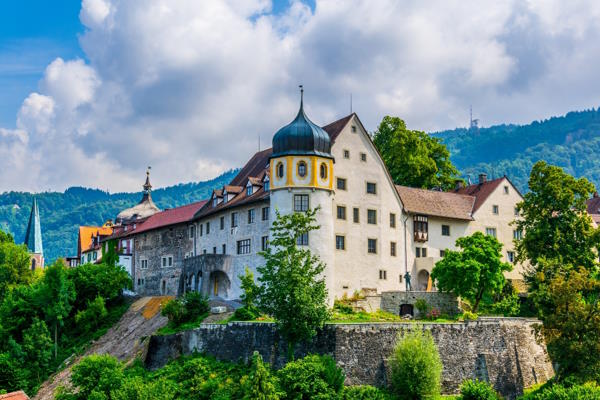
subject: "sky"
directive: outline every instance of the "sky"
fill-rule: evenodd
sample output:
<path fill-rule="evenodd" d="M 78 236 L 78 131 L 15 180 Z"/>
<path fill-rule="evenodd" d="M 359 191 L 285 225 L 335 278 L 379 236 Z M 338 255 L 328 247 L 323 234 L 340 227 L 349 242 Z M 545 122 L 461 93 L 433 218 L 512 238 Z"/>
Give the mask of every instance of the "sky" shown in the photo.
<path fill-rule="evenodd" d="M 469 105 L 484 126 L 502 123 L 526 123 L 571 111 L 599 107 L 600 85 L 597 72 L 600 56 L 600 1 L 467 1 L 377 1 L 331 0 L 321 1 L 217 0 L 64 0 L 57 2 L 22 0 L 0 4 L 0 192 L 13 190 L 32 191 L 63 190 L 71 186 L 95 187 L 112 191 L 139 191 L 148 165 L 152 166 L 152 180 L 155 187 L 208 179 L 244 164 L 257 149 L 269 146 L 274 132 L 294 118 L 299 104 L 298 84 L 304 84 L 306 114 L 322 126 L 350 113 L 350 95 L 353 108 L 369 131 L 374 131 L 384 115 L 400 116 L 411 129 L 434 131 L 469 125 Z"/>

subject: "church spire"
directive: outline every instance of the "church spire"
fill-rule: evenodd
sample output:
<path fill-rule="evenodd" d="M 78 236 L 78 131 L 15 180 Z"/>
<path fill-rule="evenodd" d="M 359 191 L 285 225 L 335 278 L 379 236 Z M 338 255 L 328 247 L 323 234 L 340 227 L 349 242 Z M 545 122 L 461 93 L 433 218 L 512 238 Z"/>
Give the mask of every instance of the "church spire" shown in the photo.
<path fill-rule="evenodd" d="M 145 193 L 149 194 L 151 190 L 152 186 L 150 182 L 149 176 L 151 167 L 149 165 L 146 172 L 146 180 L 144 185 L 143 186 Z"/>
<path fill-rule="evenodd" d="M 25 237 L 25 243 L 30 253 L 43 255 L 43 250 L 41 230 L 41 226 L 38 207 L 36 198 L 34 196 L 33 199 L 32 208 L 28 224 Z"/>

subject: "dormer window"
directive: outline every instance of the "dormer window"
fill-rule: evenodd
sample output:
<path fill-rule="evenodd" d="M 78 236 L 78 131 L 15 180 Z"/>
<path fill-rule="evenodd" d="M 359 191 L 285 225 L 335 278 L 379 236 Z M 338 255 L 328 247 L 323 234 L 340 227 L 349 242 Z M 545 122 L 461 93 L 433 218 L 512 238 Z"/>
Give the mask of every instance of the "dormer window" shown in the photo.
<path fill-rule="evenodd" d="M 246 195 L 249 196 L 253 194 L 253 187 L 249 182 L 246 188 Z"/>
<path fill-rule="evenodd" d="M 226 203 L 227 203 L 228 199 L 228 195 L 225 191 L 223 194 L 223 202 Z"/>
<path fill-rule="evenodd" d="M 212 204 L 214 208 L 215 207 L 218 205 L 218 201 L 217 197 L 214 197 L 213 200 Z"/>
<path fill-rule="evenodd" d="M 268 176 L 269 175 L 265 176 L 264 183 L 264 191 L 267 192 L 269 191 L 270 182 Z"/>

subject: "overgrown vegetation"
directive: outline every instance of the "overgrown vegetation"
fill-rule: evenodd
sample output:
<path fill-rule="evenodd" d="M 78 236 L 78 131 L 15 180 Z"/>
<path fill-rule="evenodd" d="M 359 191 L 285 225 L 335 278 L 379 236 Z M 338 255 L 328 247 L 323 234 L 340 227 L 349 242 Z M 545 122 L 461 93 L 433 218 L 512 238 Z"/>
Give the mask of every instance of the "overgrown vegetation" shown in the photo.
<path fill-rule="evenodd" d="M 187 292 L 182 296 L 168 301 L 162 306 L 161 314 L 167 317 L 169 321 L 167 325 L 159 329 L 158 334 L 170 334 L 196 327 L 208 316 L 210 310 L 208 297 L 198 292 Z"/>
<path fill-rule="evenodd" d="M 65 359 L 75 353 L 81 352 L 90 341 L 99 337 L 124 314 L 128 305 L 120 293 L 131 284 L 128 274 L 119 266 L 103 264 L 94 265 L 87 264 L 75 269 L 69 269 L 60 261 L 49 266 L 37 275 L 31 274 L 29 267 L 29 257 L 20 257 L 27 252 L 23 246 L 14 244 L 9 236 L 0 231 L 0 271 L 11 271 L 4 274 L 2 284 L 5 290 L 0 292 L 0 389 L 9 391 L 23 389 L 32 395 L 46 377 L 58 368 Z"/>

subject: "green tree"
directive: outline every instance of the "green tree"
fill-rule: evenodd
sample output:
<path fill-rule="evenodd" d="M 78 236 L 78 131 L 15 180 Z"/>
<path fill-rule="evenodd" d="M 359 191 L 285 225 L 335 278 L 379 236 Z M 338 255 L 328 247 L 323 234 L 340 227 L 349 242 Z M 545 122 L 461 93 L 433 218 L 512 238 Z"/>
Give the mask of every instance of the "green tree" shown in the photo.
<path fill-rule="evenodd" d="M 46 269 L 42 280 L 41 295 L 42 303 L 46 319 L 53 328 L 54 332 L 54 354 L 57 359 L 58 343 L 58 328 L 63 326 L 66 319 L 72 309 L 72 305 L 76 295 L 73 283 L 67 279 L 67 272 L 66 267 L 61 261 L 57 261 Z"/>
<path fill-rule="evenodd" d="M 344 385 L 345 375 L 342 369 L 337 366 L 335 360 L 329 356 L 309 355 L 301 359 L 287 363 L 284 368 L 278 371 L 278 375 L 281 387 L 285 392 L 285 399 L 309 400 L 310 399 L 337 400 L 342 392 Z"/>
<path fill-rule="evenodd" d="M 261 356 L 257 351 L 255 351 L 252 358 L 250 375 L 242 382 L 242 389 L 244 393 L 244 400 L 279 400 L 281 394 L 277 389 L 277 382 L 276 378 L 272 376 L 268 368 L 265 366 Z"/>
<path fill-rule="evenodd" d="M 470 301 L 473 306 L 473 312 L 477 311 L 481 299 L 485 296 L 492 296 L 501 291 L 506 283 L 503 273 L 512 270 L 512 265 L 501 261 L 501 253 L 502 245 L 495 237 L 478 232 L 472 235 L 457 239 L 456 244 L 460 251 L 447 250 L 443 259 L 437 262 L 431 274 L 431 278 L 435 281 L 437 287 L 440 291 L 451 292 Z"/>
<path fill-rule="evenodd" d="M 295 344 L 313 337 L 329 317 L 329 311 L 327 305 L 327 290 L 322 276 L 325 266 L 316 255 L 312 254 L 308 248 L 296 246 L 297 239 L 303 235 L 319 228 L 315 223 L 316 209 L 301 213 L 295 213 L 283 215 L 276 211 L 276 217 L 271 229 L 272 238 L 269 248 L 265 251 L 260 253 L 265 259 L 265 265 L 257 268 L 261 275 L 258 280 L 261 284 L 260 303 L 262 309 L 274 317 L 281 333 L 288 343 L 288 358 L 292 360 Z"/>
<path fill-rule="evenodd" d="M 25 359 L 27 367 L 36 378 L 36 384 L 41 384 L 41 378 L 46 376 L 50 364 L 52 353 L 52 340 L 48 329 L 44 321 L 36 319 L 30 327 L 23 333 L 23 343 L 22 347 L 25 354 Z"/>
<path fill-rule="evenodd" d="M 529 192 L 524 195 L 524 199 L 518 206 L 521 218 L 516 221 L 516 228 L 524 233 L 522 240 L 516 241 L 517 261 L 529 261 L 534 268 L 527 276 L 528 282 L 535 284 L 536 267 L 541 259 L 560 260 L 564 265 L 582 266 L 592 271 L 597 269 L 597 258 L 595 250 L 600 242 L 600 236 L 597 230 L 593 228 L 591 219 L 587 213 L 586 200 L 594 193 L 594 185 L 584 178 L 576 179 L 563 171 L 560 167 L 549 165 L 543 161 L 538 161 L 532 168 L 529 181 Z"/>
<path fill-rule="evenodd" d="M 430 136 L 424 132 L 407 129 L 404 121 L 397 117 L 385 116 L 373 136 L 373 141 L 380 153 L 395 183 L 411 187 L 426 188 L 440 187 L 445 190 L 453 189 L 458 179 L 459 172 L 450 159 L 450 153 L 440 139 Z"/>
<path fill-rule="evenodd" d="M 69 280 L 72 281 L 77 295 L 74 304 L 75 310 L 82 310 L 87 307 L 88 303 L 94 301 L 98 295 L 108 301 L 119 298 L 125 288 L 131 288 L 132 283 L 129 275 L 122 266 L 114 265 L 110 265 L 103 262 L 99 264 L 85 264 L 76 268 L 72 268 L 67 271 Z"/>
<path fill-rule="evenodd" d="M 82 332 L 89 332 L 101 325 L 108 314 L 105 304 L 104 298 L 98 296 L 92 302 L 88 302 L 87 309 L 78 311 L 75 316 L 75 321 L 79 330 Z"/>
<path fill-rule="evenodd" d="M 243 292 L 240 298 L 243 306 L 235 310 L 234 317 L 237 320 L 252 320 L 256 318 L 260 315 L 260 311 L 257 305 L 258 298 L 260 293 L 260 287 L 255 283 L 254 275 L 250 269 L 246 266 L 245 270 L 245 274 L 239 276 Z"/>
<path fill-rule="evenodd" d="M 29 253 L 24 245 L 19 245 L 15 244 L 11 235 L 0 231 L 0 300 L 7 293 L 9 288 L 19 284 L 30 284 L 33 280 L 33 273 L 30 268 L 31 264 Z"/>
<path fill-rule="evenodd" d="M 93 399 L 112 399 L 111 392 L 119 390 L 123 383 L 124 377 L 122 364 L 115 358 L 109 355 L 91 355 L 84 358 L 72 368 L 71 382 L 74 390 L 64 390 L 56 398 L 60 400 L 65 399 L 74 399 L 78 400 Z"/>
<path fill-rule="evenodd" d="M 390 382 L 393 393 L 401 399 L 414 399 L 431 398 L 439 395 L 442 369 L 442 365 L 437 347 L 429 330 L 424 331 L 420 326 L 403 333 L 399 337 L 390 360 L 391 374 Z"/>

